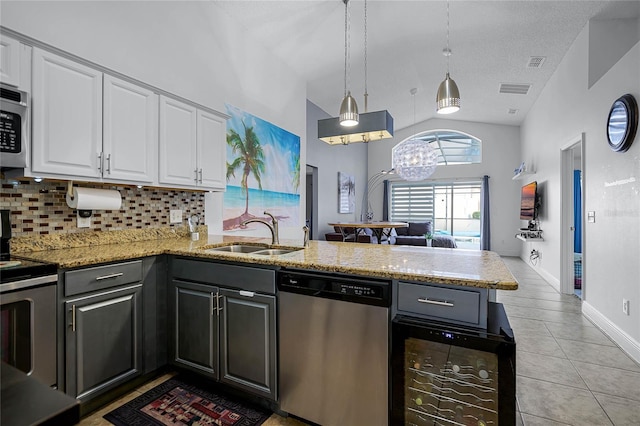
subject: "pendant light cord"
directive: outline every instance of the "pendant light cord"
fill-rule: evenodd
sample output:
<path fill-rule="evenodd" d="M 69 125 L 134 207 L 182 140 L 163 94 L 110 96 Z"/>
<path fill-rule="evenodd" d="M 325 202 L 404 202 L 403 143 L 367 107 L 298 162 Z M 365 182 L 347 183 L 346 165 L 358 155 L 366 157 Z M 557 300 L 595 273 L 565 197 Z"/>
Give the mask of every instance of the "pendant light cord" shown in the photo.
<path fill-rule="evenodd" d="M 447 0 L 447 33 L 446 40 L 447 50 L 446 54 L 447 58 L 447 74 L 449 74 L 449 62 L 451 54 L 451 51 L 449 45 L 449 34 L 450 18 L 449 0 Z"/>
<path fill-rule="evenodd" d="M 349 63 L 350 62 L 349 57 L 350 38 L 349 35 L 350 30 L 349 7 L 349 0 L 343 0 L 345 4 L 345 56 L 344 89 L 344 96 L 347 97 L 347 83 L 350 76 Z"/>
<path fill-rule="evenodd" d="M 368 99 L 367 76 L 368 78 L 367 69 L 367 0 L 365 0 L 364 3 L 364 69 L 365 73 L 364 80 L 364 113 L 368 112 Z"/>

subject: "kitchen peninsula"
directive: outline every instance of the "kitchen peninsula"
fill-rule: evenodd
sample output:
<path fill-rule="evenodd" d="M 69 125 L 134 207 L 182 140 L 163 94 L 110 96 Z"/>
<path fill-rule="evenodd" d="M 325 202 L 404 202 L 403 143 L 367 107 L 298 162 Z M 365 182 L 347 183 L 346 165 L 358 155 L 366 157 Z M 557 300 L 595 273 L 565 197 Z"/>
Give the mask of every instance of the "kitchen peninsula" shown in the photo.
<path fill-rule="evenodd" d="M 188 370 L 267 402 L 273 408 L 321 424 L 335 424 L 336 418 L 321 417 L 327 414 L 306 411 L 307 391 L 301 392 L 297 383 L 308 382 L 308 374 L 323 374 L 329 367 L 326 356 L 312 362 L 300 362 L 290 356 L 298 353 L 305 359 L 327 351 L 340 357 L 358 354 L 357 367 L 340 376 L 340 384 L 329 385 L 325 391 L 360 406 L 361 399 L 375 402 L 378 411 L 368 409 L 372 424 L 385 425 L 391 387 L 388 382 L 392 351 L 389 342 L 393 317 L 405 315 L 421 318 L 423 322 L 443 322 L 492 333 L 490 291 L 517 289 L 518 283 L 495 252 L 315 241 L 303 248 L 300 241 L 284 241 L 276 247 L 263 238 L 208 235 L 203 227 L 200 240 L 192 241 L 186 232 L 160 229 L 87 233 L 74 236 L 46 236 L 12 241 L 15 253 L 31 259 L 58 264 L 58 388 L 80 400 L 84 415 L 108 399 L 110 394 L 168 364 Z M 82 365 L 96 351 L 107 353 L 110 347 L 131 348 L 132 357 L 125 355 L 118 361 L 111 358 L 104 361 L 105 367 L 118 366 L 118 373 L 89 383 L 84 377 L 100 378 L 104 373 L 94 365 Z M 94 335 L 111 336 L 103 329 L 119 323 L 117 339 L 98 342 L 102 347 L 96 348 L 86 344 Z M 330 414 L 344 420 L 346 414 L 336 408 Z M 351 365 L 355 360 L 339 360 L 334 365 Z M 314 287 L 301 290 L 304 278 Z M 373 382 L 356 392 L 352 387 Z M 322 299 L 319 289 L 332 294 Z"/>

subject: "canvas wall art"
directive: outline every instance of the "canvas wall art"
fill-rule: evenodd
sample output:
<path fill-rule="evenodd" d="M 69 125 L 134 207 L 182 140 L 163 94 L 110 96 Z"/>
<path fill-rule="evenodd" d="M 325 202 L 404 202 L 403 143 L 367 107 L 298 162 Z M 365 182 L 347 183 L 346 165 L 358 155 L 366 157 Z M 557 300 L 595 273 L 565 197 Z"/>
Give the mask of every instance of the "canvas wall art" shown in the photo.
<path fill-rule="evenodd" d="M 270 221 L 269 217 L 263 213 L 267 211 L 278 219 L 280 227 L 291 227 L 299 225 L 300 207 L 300 137 L 240 109 L 226 103 L 226 111 L 230 117 L 227 122 L 226 173 L 227 186 L 223 200 L 223 231 L 238 231 L 263 225 L 253 223 L 242 225 L 247 219 L 258 218 Z"/>
<path fill-rule="evenodd" d="M 355 210 L 355 177 L 342 172 L 338 172 L 338 202 L 339 204 L 338 213 L 353 213 Z"/>

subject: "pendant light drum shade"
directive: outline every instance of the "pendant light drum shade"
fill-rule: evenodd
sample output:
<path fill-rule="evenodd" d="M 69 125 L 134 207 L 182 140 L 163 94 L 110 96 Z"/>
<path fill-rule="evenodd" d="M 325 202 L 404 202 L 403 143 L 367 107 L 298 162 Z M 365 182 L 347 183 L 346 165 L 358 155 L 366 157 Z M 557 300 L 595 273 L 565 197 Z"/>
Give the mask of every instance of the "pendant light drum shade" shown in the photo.
<path fill-rule="evenodd" d="M 351 95 L 350 90 L 347 95 L 343 100 L 341 104 L 339 117 L 341 126 L 349 127 L 356 126 L 359 122 L 359 117 L 357 105 L 355 99 Z"/>
<path fill-rule="evenodd" d="M 448 71 L 446 77 L 440 85 L 438 89 L 436 101 L 437 103 L 437 113 L 442 114 L 448 114 L 456 112 L 460 109 L 460 97 L 459 90 L 454 80 L 450 78 Z"/>

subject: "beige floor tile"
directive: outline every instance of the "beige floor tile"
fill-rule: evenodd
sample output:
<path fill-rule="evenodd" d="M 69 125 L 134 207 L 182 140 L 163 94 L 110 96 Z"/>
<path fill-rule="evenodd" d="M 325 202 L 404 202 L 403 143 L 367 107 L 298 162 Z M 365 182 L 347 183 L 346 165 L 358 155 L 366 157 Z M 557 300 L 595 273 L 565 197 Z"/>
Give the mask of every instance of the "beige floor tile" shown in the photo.
<path fill-rule="evenodd" d="M 578 373 L 576 369 L 571 362 L 567 359 L 527 352 L 518 351 L 517 358 L 517 372 L 518 376 L 545 380 L 551 382 L 584 389 L 587 389 L 587 385 Z"/>
<path fill-rule="evenodd" d="M 640 405 L 637 401 L 594 392 L 595 396 L 615 426 L 636 425 L 640 424 Z"/>
<path fill-rule="evenodd" d="M 621 397 L 638 401 L 640 401 L 640 373 L 622 369 L 614 368 L 582 362 L 572 361 L 578 372 L 584 380 L 590 390 L 594 392 L 602 393 Z M 640 424 L 640 417 L 637 423 Z M 637 401 L 635 405 L 640 405 Z"/>
<path fill-rule="evenodd" d="M 565 354 L 557 343 L 555 338 L 547 336 L 535 335 L 519 334 L 517 329 L 513 331 L 516 339 L 516 352 L 528 352 L 562 358 L 566 358 Z"/>
<path fill-rule="evenodd" d="M 640 372 L 640 366 L 637 364 L 617 346 L 600 345 L 591 343 L 572 340 L 556 339 L 558 344 L 569 359 L 604 366 L 639 372 Z"/>

